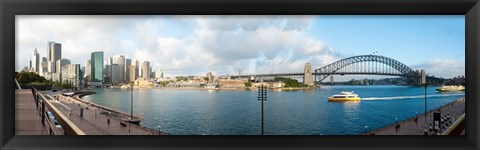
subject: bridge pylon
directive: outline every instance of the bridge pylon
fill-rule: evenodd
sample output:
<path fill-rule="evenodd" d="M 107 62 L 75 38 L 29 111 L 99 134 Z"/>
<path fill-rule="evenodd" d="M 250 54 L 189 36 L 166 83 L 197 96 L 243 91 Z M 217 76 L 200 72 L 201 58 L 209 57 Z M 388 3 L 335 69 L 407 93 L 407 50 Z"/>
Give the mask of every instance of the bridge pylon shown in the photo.
<path fill-rule="evenodd" d="M 310 63 L 306 63 L 304 69 L 304 84 L 307 84 L 309 86 L 314 86 L 313 76 L 311 71 L 312 71 L 311 65 Z"/>

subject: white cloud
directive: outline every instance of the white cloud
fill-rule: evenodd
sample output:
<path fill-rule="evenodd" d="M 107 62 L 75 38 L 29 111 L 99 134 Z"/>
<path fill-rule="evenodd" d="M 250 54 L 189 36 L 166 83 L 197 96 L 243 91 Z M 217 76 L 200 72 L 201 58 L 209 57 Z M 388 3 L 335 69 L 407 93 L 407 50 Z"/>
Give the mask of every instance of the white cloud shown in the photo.
<path fill-rule="evenodd" d="M 431 75 L 435 75 L 437 77 L 450 78 L 465 75 L 465 62 L 449 59 L 435 59 L 425 63 L 417 65 L 412 66 L 412 69 L 416 70 L 425 69 L 426 73 Z"/>
<path fill-rule="evenodd" d="M 235 74 L 241 69 L 243 74 L 258 73 L 281 72 L 302 72 L 305 63 L 310 62 L 314 68 L 328 64 L 337 59 L 332 49 L 308 34 L 313 20 L 313 16 L 149 16 L 145 17 L 127 16 L 20 16 L 16 19 L 18 24 L 17 39 L 18 48 L 16 69 L 19 70 L 28 64 L 29 57 L 25 57 L 25 54 L 31 55 L 33 48 L 38 47 L 42 57 L 45 56 L 48 41 L 54 41 L 62 43 L 62 57 L 72 60 L 72 63 L 80 63 L 83 67 L 85 60 L 90 59 L 90 53 L 94 51 L 105 51 L 105 58 L 115 55 L 125 54 L 127 58 L 150 61 L 154 70 L 161 68 L 166 76 L 179 75 L 203 75 L 211 71 L 216 75 Z M 192 33 L 178 37 L 162 34 L 176 31 L 169 31 L 172 23 L 166 23 L 166 20 L 173 21 L 174 26 L 184 28 Z"/>

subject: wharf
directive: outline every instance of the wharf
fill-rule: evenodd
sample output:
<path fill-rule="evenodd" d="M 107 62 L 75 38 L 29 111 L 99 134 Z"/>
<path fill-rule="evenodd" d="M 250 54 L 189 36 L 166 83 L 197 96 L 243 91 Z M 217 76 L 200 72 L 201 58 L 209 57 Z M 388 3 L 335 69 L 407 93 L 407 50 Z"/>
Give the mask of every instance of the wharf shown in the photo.
<path fill-rule="evenodd" d="M 427 121 L 427 125 L 425 125 L 425 113 L 421 114 L 393 124 L 386 126 L 382 128 L 371 131 L 366 132 L 361 135 L 425 135 L 425 133 L 432 136 L 432 132 L 430 130 L 430 125 L 433 121 L 433 113 L 440 112 L 442 117 L 449 113 L 449 119 L 445 121 L 451 125 L 455 119 L 460 117 L 461 115 L 465 113 L 465 97 L 455 101 L 436 109 L 429 111 L 426 116 Z M 445 129 L 449 127 L 447 126 Z M 441 130 L 444 131 L 444 129 Z"/>

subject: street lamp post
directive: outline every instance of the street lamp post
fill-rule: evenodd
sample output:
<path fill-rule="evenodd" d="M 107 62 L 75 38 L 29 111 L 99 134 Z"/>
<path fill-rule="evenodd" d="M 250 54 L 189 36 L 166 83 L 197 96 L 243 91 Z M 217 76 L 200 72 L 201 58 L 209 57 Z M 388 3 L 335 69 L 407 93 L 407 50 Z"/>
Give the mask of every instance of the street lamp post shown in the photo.
<path fill-rule="evenodd" d="M 398 129 L 398 118 L 395 118 L 396 123 L 395 124 L 395 129 L 397 135 Z"/>
<path fill-rule="evenodd" d="M 427 124 L 427 102 L 426 93 L 427 87 L 426 78 L 425 69 L 421 69 L 421 83 L 424 87 L 424 110 L 425 124 Z"/>
<path fill-rule="evenodd" d="M 133 118 L 133 86 L 131 83 L 131 91 L 130 89 L 131 93 L 131 114 L 130 118 Z"/>
<path fill-rule="evenodd" d="M 129 118 L 129 134 L 130 132 L 130 124 L 133 122 L 131 121 L 133 118 L 133 85 L 131 84 L 130 83 L 131 87 L 130 89 L 131 93 L 131 114 Z"/>
<path fill-rule="evenodd" d="M 264 101 L 268 100 L 267 99 L 267 94 L 266 87 L 263 86 L 263 84 L 259 87 L 258 96 L 258 100 L 261 101 L 261 134 L 263 137 L 264 133 Z"/>

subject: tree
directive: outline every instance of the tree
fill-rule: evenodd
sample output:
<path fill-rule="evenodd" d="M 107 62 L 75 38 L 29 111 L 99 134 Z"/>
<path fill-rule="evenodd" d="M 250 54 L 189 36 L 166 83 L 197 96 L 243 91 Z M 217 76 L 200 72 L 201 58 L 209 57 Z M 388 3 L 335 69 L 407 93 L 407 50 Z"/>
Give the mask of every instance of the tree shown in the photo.
<path fill-rule="evenodd" d="M 29 84 L 34 83 L 45 83 L 47 81 L 44 77 L 40 76 L 37 74 L 33 72 L 31 72 L 21 71 L 20 73 L 16 74 L 16 78 L 20 85 L 21 86 L 23 87 Z"/>
<path fill-rule="evenodd" d="M 284 83 L 285 83 L 285 87 L 308 87 L 308 85 L 300 83 L 296 80 L 294 79 L 279 77 L 277 77 L 273 80 L 276 81 L 280 81 Z"/>

